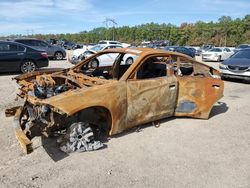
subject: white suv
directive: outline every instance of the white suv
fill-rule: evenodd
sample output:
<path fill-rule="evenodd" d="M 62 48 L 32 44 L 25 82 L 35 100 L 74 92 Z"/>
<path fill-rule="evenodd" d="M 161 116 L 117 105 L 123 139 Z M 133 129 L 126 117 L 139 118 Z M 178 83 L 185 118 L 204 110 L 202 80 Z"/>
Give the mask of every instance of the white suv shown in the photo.
<path fill-rule="evenodd" d="M 123 44 L 117 41 L 101 40 L 97 43 L 103 45 L 111 45 L 109 44 L 114 45 L 121 45 Z"/>

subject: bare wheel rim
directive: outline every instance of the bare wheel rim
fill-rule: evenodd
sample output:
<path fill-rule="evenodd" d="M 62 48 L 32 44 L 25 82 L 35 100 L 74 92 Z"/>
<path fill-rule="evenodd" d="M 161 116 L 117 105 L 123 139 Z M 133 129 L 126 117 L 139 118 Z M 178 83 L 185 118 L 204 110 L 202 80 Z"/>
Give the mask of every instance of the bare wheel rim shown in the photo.
<path fill-rule="evenodd" d="M 93 60 L 91 63 L 91 67 L 93 68 L 97 68 L 98 66 L 98 61 L 97 60 Z"/>
<path fill-rule="evenodd" d="M 63 59 L 63 56 L 61 52 L 56 52 L 55 56 L 57 60 L 59 60 Z"/>
<path fill-rule="evenodd" d="M 126 64 L 132 64 L 133 63 L 133 59 L 132 58 L 128 58 L 126 61 Z"/>
<path fill-rule="evenodd" d="M 29 61 L 25 61 L 22 66 L 21 70 L 23 71 L 21 72 L 30 72 L 35 71 L 36 67 L 37 66 L 33 63 L 35 62 Z"/>

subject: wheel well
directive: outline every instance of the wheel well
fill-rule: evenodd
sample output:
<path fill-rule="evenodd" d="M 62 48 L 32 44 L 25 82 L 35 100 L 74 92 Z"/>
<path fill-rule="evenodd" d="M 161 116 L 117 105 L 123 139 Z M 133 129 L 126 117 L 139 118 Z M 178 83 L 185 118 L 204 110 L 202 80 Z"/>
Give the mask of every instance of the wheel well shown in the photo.
<path fill-rule="evenodd" d="M 132 61 L 135 60 L 131 57 L 128 57 L 126 60 L 126 62 L 131 59 Z"/>
<path fill-rule="evenodd" d="M 93 106 L 95 107 L 90 107 L 80 111 L 76 113 L 76 114 L 78 121 L 85 121 L 96 126 L 99 130 L 104 131 L 106 135 L 108 135 L 112 127 L 112 117 L 110 112 L 107 108 L 99 106 Z"/>
<path fill-rule="evenodd" d="M 63 55 L 64 54 L 60 51 L 55 51 L 54 55 L 55 57 L 55 54 L 59 52 L 60 53 Z"/>

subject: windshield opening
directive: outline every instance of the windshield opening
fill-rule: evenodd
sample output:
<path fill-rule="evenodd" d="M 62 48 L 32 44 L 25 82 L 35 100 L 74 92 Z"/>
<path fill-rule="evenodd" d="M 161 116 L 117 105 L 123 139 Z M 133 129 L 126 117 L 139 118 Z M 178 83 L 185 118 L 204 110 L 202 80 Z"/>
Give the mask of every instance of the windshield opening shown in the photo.
<path fill-rule="evenodd" d="M 209 52 L 221 52 L 223 51 L 219 48 L 212 48 L 214 49 L 210 49 Z"/>
<path fill-rule="evenodd" d="M 95 51 L 97 52 L 102 50 L 104 46 L 102 45 L 96 45 L 91 48 L 90 49 L 90 50 Z"/>
<path fill-rule="evenodd" d="M 239 51 L 235 54 L 231 57 L 233 58 L 245 58 L 250 59 L 250 50 L 243 50 Z"/>

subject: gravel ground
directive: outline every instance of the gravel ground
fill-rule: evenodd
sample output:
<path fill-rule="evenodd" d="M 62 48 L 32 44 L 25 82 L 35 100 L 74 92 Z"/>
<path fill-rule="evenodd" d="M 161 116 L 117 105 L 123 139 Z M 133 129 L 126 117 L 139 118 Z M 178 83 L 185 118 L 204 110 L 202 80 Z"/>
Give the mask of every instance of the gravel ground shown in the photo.
<path fill-rule="evenodd" d="M 187 118 L 173 118 L 162 120 L 160 128 L 156 128 L 150 125 L 141 126 L 139 131 L 133 129 L 112 138 L 107 144 L 107 148 L 93 152 L 75 153 L 68 156 L 57 150 L 53 140 L 46 140 L 39 138 L 34 138 L 34 152 L 28 155 L 24 155 L 15 139 L 12 127 L 12 118 L 5 118 L 4 113 L 5 108 L 13 106 L 21 102 L 15 100 L 16 83 L 10 79 L 16 75 L 0 74 L 0 81 L 1 99 L 0 110 L 1 125 L 0 130 L 0 187 L 115 187 L 228 187 L 250 187 L 250 102 L 249 98 L 250 88 L 249 84 L 226 81 L 224 96 L 213 109 L 209 120 L 202 120 Z M 72 66 L 66 61 L 50 61 L 50 67 L 68 67 Z M 218 68 L 218 63 L 208 63 L 206 63 Z"/>

